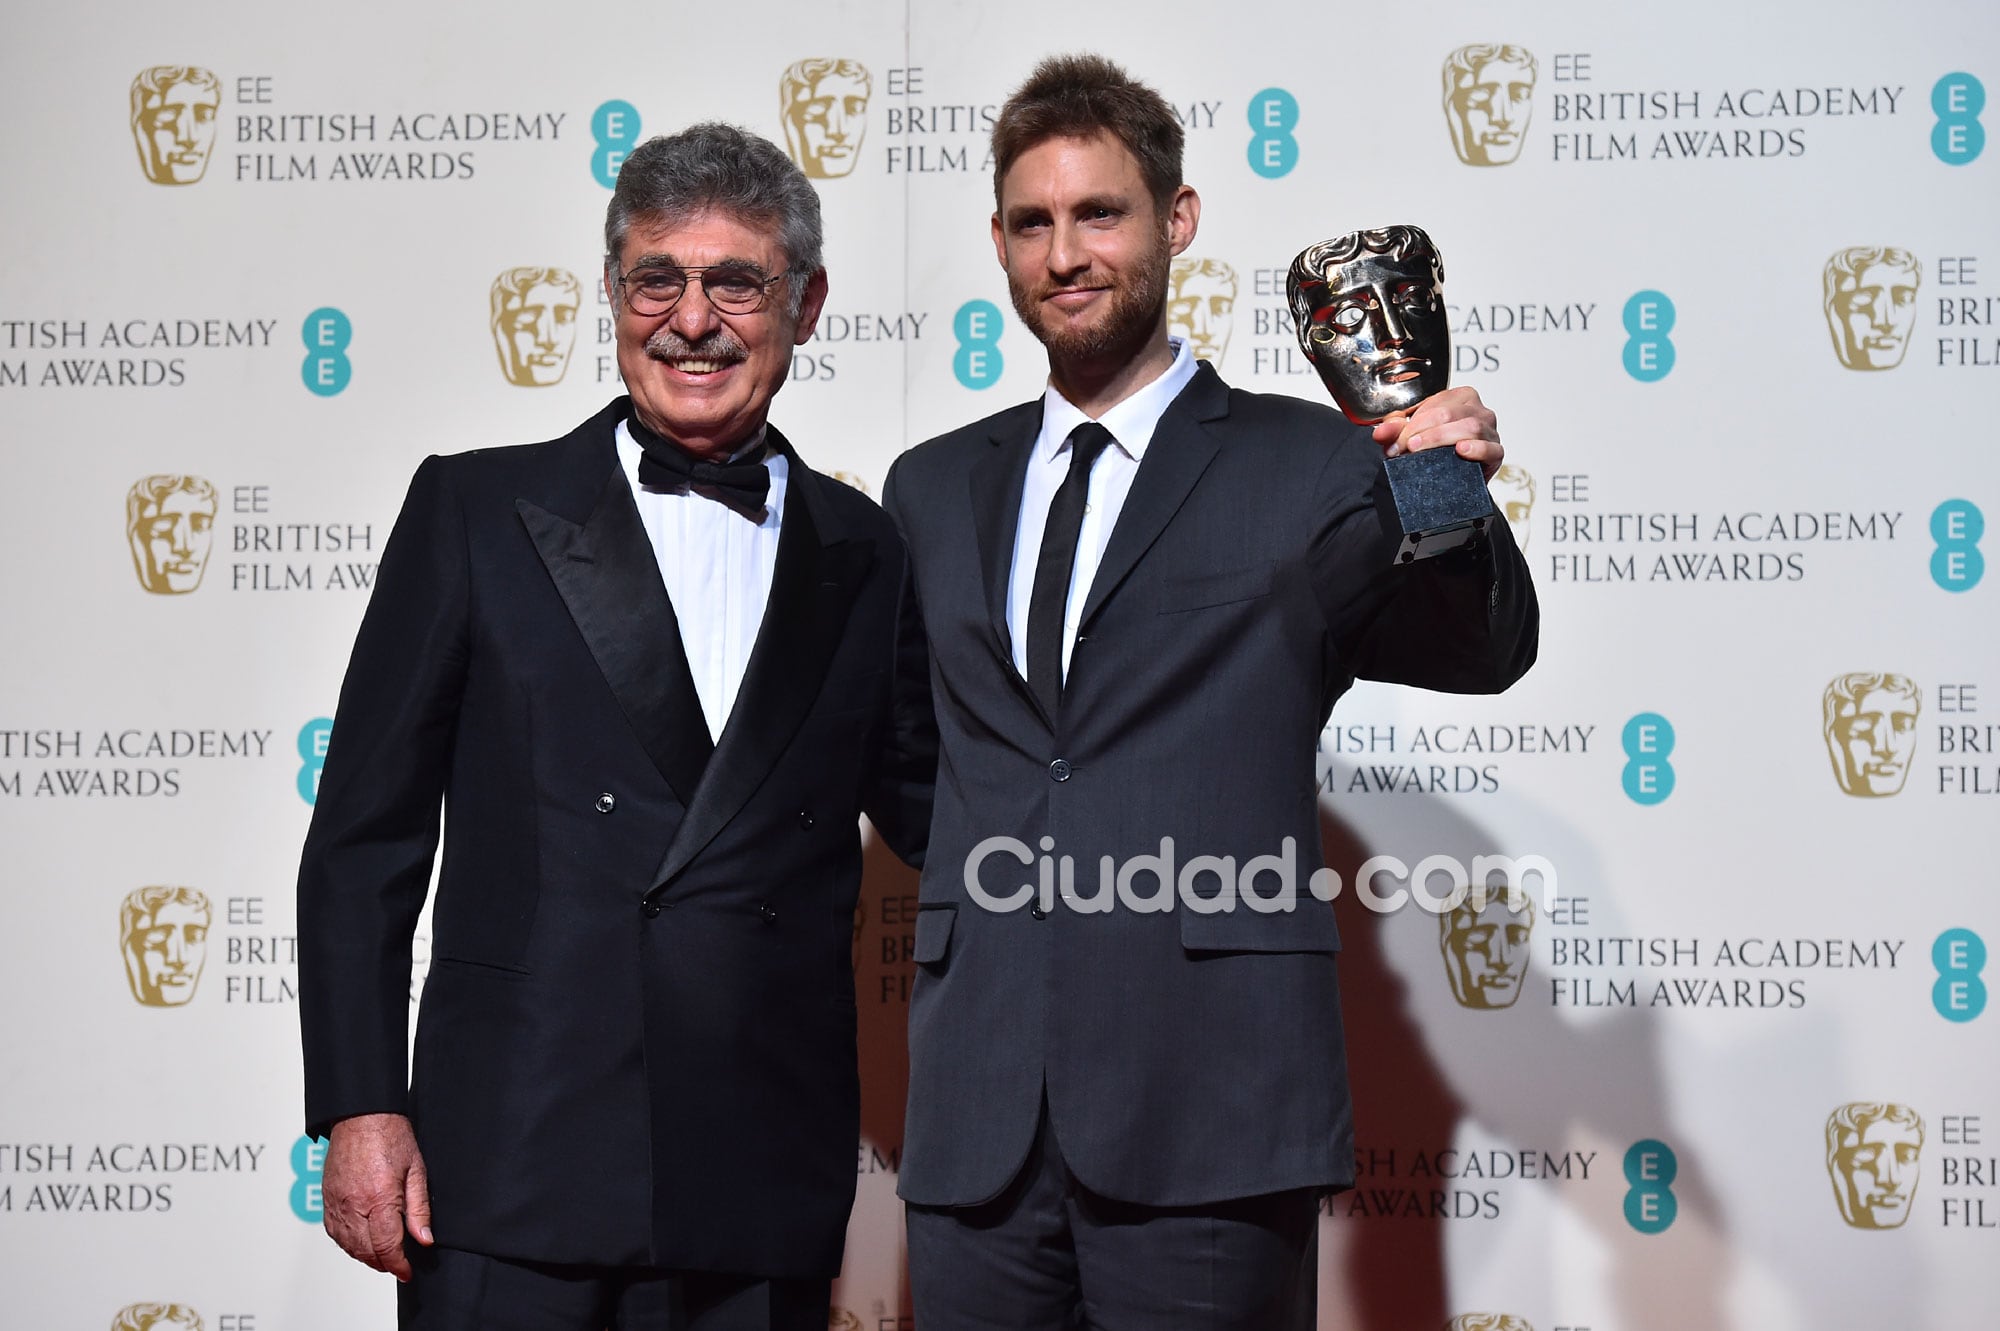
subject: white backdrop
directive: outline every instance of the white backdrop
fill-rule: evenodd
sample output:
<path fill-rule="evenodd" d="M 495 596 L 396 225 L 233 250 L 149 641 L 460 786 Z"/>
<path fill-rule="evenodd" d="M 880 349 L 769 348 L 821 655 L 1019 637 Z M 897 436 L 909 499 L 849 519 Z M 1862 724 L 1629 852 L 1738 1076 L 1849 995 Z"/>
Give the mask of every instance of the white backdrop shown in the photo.
<path fill-rule="evenodd" d="M 1369 856 L 1541 854 L 1560 872 L 1517 950 L 1479 953 L 1501 982 L 1459 999 L 1436 917 L 1339 905 L 1364 1178 L 1324 1221 L 1322 1326 L 1594 1328 L 1991 1327 L 2000 1306 L 2000 1075 L 1980 965 L 1993 939 L 2000 642 L 1979 536 L 2000 499 L 1991 420 L 2000 381 L 2000 150 L 1986 151 L 1985 89 L 2000 87 L 2000 15 L 1984 0 L 1639 6 L 1441 3 L 1415 11 L 1265 5 L 740 3 L 717 15 L 691 7 L 352 4 L 316 10 L 214 0 L 171 10 L 119 0 L 10 15 L 0 136 L 0 428 L 19 505 L 0 528 L 7 649 L 0 661 L 0 881 L 14 942 L 0 978 L 0 1323 L 299 1331 L 387 1323 L 390 1283 L 343 1258 L 317 1228 L 314 1154 L 300 1143 L 291 887 L 322 736 L 376 560 L 412 468 L 425 454 L 559 435 L 618 390 L 597 273 L 608 173 L 635 138 L 721 117 L 785 141 L 786 72 L 801 60 L 824 118 L 794 132 L 825 199 L 832 297 L 773 414 L 812 462 L 872 491 L 904 447 L 1041 391 L 1044 367 L 990 255 L 985 131 L 998 104 L 1042 54 L 1096 48 L 1156 85 L 1182 113 L 1203 216 L 1176 316 L 1236 386 L 1322 398 L 1284 312 L 1283 269 L 1305 244 L 1359 226 L 1418 222 L 1444 251 L 1461 373 L 1499 412 L 1544 615 L 1541 664 L 1500 699 L 1359 687 L 1324 736 L 1326 839 L 1347 881 Z M 873 856 L 855 951 L 867 1074 L 859 1191 L 835 1325 L 909 1329 L 896 1199 L 913 879 Z"/>

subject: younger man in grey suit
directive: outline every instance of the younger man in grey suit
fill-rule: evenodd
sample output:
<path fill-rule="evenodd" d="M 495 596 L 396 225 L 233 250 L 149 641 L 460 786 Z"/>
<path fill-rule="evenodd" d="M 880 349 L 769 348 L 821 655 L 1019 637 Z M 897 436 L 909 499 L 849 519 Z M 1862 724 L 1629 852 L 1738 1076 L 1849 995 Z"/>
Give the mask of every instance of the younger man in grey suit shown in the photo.
<path fill-rule="evenodd" d="M 1047 60 L 1005 105 L 993 132 L 997 208 L 991 232 L 1018 313 L 1049 352 L 1045 396 L 924 444 L 897 462 L 884 497 L 907 539 L 931 648 L 942 755 L 916 934 L 909 1106 L 903 1164 L 915 1313 L 924 1331 L 1310 1327 L 1318 1197 L 1354 1180 L 1351 1117 L 1335 976 L 1336 924 L 1330 908 L 1295 891 L 1320 864 L 1314 757 L 1333 704 L 1357 676 L 1467 693 L 1503 690 L 1533 662 L 1538 617 L 1527 571 L 1503 523 L 1477 547 L 1394 568 L 1398 532 L 1383 475 L 1382 452 L 1452 446 L 1493 473 L 1503 458 L 1494 417 L 1471 388 L 1450 389 L 1369 433 L 1322 405 L 1232 390 L 1166 333 L 1168 267 L 1195 237 L 1201 203 L 1181 177 L 1181 132 L 1166 102 L 1099 57 Z"/>

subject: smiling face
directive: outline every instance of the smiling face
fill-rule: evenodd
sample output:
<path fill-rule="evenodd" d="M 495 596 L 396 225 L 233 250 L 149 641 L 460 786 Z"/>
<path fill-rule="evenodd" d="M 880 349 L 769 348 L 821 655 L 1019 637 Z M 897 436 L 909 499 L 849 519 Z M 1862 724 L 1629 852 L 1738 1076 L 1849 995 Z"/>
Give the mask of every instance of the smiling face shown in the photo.
<path fill-rule="evenodd" d="M 774 284 L 762 309 L 748 315 L 718 312 L 699 282 L 692 281 L 668 314 L 648 317 L 635 314 L 615 283 L 616 273 L 607 273 L 607 292 L 617 310 L 616 335 L 619 368 L 643 424 L 700 456 L 724 457 L 764 424 L 771 400 L 787 379 L 793 347 L 810 339 L 827 292 L 822 272 L 810 275 L 797 317 L 790 314 L 789 280 Z M 786 270 L 787 261 L 774 230 L 712 210 L 672 224 L 635 220 L 622 246 L 617 267 L 628 276 L 642 269 L 743 265 L 770 277 Z"/>
<path fill-rule="evenodd" d="M 1429 259 L 1420 257 L 1400 258 L 1364 250 L 1353 258 L 1323 266 L 1315 281 L 1300 282 L 1293 298 L 1303 342 L 1328 390 L 1351 420 L 1362 423 L 1377 421 L 1394 412 L 1405 411 L 1447 386 L 1451 360 L 1447 316 Z"/>
<path fill-rule="evenodd" d="M 1118 140 L 1102 132 L 1087 138 L 1053 137 L 1023 151 L 1005 175 L 992 228 L 996 252 L 1006 272 L 1012 303 L 1023 321 L 1048 350 L 1052 364 L 1134 357 L 1155 335 L 1164 339 L 1169 266 L 1193 238 L 1200 205 L 1192 190 L 1182 185 L 1162 220 L 1135 159 Z"/>

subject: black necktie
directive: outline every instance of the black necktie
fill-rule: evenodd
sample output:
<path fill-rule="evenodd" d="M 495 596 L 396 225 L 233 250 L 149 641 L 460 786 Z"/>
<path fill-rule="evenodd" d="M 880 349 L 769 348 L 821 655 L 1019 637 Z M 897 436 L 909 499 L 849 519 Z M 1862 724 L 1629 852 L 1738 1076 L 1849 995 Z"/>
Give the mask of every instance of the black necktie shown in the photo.
<path fill-rule="evenodd" d="M 656 489 L 687 490 L 698 485 L 737 510 L 763 510 L 771 484 L 768 469 L 762 460 L 720 464 L 699 460 L 674 443 L 649 430 L 635 414 L 627 419 L 628 430 L 644 452 L 637 471 L 641 485 Z"/>
<path fill-rule="evenodd" d="M 1068 472 L 1050 504 L 1032 589 L 1027 630 L 1027 678 L 1031 689 L 1052 721 L 1058 713 L 1063 681 L 1062 662 L 1066 605 L 1088 493 L 1089 473 L 1096 459 L 1114 438 L 1103 425 L 1087 421 L 1072 431 L 1068 439 L 1072 455 Z"/>

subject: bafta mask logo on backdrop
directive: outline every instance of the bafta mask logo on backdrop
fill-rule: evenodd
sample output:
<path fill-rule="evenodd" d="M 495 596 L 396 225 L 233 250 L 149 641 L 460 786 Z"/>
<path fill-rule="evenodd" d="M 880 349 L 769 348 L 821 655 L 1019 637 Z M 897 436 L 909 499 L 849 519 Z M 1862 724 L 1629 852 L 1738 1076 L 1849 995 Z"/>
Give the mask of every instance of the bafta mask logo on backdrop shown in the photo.
<path fill-rule="evenodd" d="M 780 109 L 786 143 L 792 158 L 807 176 L 820 179 L 846 177 L 858 162 L 873 81 L 869 71 L 854 59 L 813 57 L 792 64 L 781 76 Z"/>
<path fill-rule="evenodd" d="M 1455 151 L 1463 163 L 1476 166 L 1508 165 L 1518 159 L 1533 108 L 1532 100 L 1537 74 L 1537 60 L 1527 49 L 1513 44 L 1473 43 L 1455 49 L 1443 65 L 1444 108 Z"/>
<path fill-rule="evenodd" d="M 835 470 L 830 473 L 832 478 L 856 490 L 865 495 L 871 494 L 870 487 L 862 477 L 855 473 L 843 470 Z"/>
<path fill-rule="evenodd" d="M 583 287 L 572 273 L 558 268 L 516 267 L 499 274 L 490 289 L 490 327 L 502 373 L 511 384 L 524 387 L 547 386 L 559 383 L 565 375 L 573 347 Z"/>
<path fill-rule="evenodd" d="M 211 550 L 219 499 L 215 487 L 204 478 L 188 475 L 156 475 L 143 478 L 128 490 L 126 524 L 129 545 L 140 585 L 150 594 L 177 595 L 192 592 L 200 586 Z"/>
<path fill-rule="evenodd" d="M 1836 778 L 1843 792 L 1856 797 L 1896 796 L 1903 789 L 1915 750 L 1917 721 L 1921 710 L 1921 689 L 1907 676 L 1890 673 L 1856 672 L 1836 677 L 1823 693 L 1823 733 Z"/>
<path fill-rule="evenodd" d="M 1533 475 L 1515 463 L 1503 463 L 1489 483 L 1489 490 L 1496 506 L 1507 521 L 1518 547 L 1526 550 L 1531 532 L 1531 516 L 1536 488 Z"/>
<path fill-rule="evenodd" d="M 1857 1102 L 1841 1106 L 1829 1118 L 1826 1125 L 1827 1167 L 1841 1215 L 1850 1227 L 1877 1230 L 1901 1227 L 1908 1218 L 1919 1179 L 1919 1161 L 1926 1131 L 1921 1116 L 1909 1106 L 1891 1103 Z"/>
<path fill-rule="evenodd" d="M 1838 358 L 1844 367 L 1862 371 L 1893 369 L 1902 363 L 1915 323 L 1917 294 L 1921 281 L 1921 264 L 1909 251 L 1901 248 L 1858 246 L 1836 252 L 1824 266 L 1824 312 Z"/>
<path fill-rule="evenodd" d="M 1522 1318 L 1506 1313 L 1468 1313 L 1456 1316 L 1446 1323 L 1442 1331 L 1534 1331 L 1532 1325 Z"/>
<path fill-rule="evenodd" d="M 1517 909 L 1500 893 L 1487 898 L 1482 909 L 1475 909 L 1471 897 L 1455 909 L 1440 916 L 1440 943 L 1445 968 L 1454 997 L 1461 1007 L 1479 1010 L 1494 1010 L 1512 1007 L 1520 996 L 1529 959 L 1529 944 L 1534 922 L 1533 901 L 1524 893 L 1519 895 Z"/>
<path fill-rule="evenodd" d="M 856 1314 L 844 1308 L 835 1306 L 830 1308 L 828 1325 L 829 1331 L 864 1331 L 864 1325 Z"/>
<path fill-rule="evenodd" d="M 1233 312 L 1238 290 L 1237 274 L 1228 263 L 1212 258 L 1193 259 L 1184 256 L 1174 259 L 1170 272 L 1170 290 L 1167 308 L 1169 332 L 1187 342 L 1194 357 L 1221 366 L 1233 327 Z"/>
<path fill-rule="evenodd" d="M 216 137 L 222 91 L 219 77 L 203 68 L 184 66 L 160 66 L 144 70 L 134 78 L 130 90 L 130 125 L 144 175 L 152 182 L 163 185 L 188 185 L 203 179 Z"/>
<path fill-rule="evenodd" d="M 110 1331 L 205 1331 L 203 1320 L 197 1311 L 185 1304 L 148 1302 L 130 1305 L 120 1310 L 111 1325 Z"/>
<path fill-rule="evenodd" d="M 192 1000 L 205 962 L 207 937 L 211 920 L 211 905 L 205 894 L 191 887 L 151 886 L 135 890 L 123 900 L 120 915 L 120 942 L 129 984 L 134 1000 L 147 1007 L 179 1007 Z"/>

